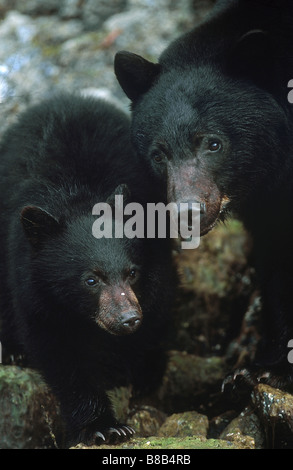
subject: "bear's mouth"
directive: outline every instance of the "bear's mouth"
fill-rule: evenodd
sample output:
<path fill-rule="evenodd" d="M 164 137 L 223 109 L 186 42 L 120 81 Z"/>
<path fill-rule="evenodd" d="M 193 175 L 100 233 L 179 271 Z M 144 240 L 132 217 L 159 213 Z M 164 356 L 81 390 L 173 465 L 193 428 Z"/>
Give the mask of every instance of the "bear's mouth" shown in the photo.
<path fill-rule="evenodd" d="M 218 216 L 211 224 L 207 226 L 203 229 L 200 230 L 200 235 L 201 237 L 207 234 L 208 233 L 216 226 L 220 219 Z"/>
<path fill-rule="evenodd" d="M 181 242 L 191 242 L 193 237 L 201 237 L 209 233 L 217 224 L 226 220 L 230 211 L 229 208 L 230 199 L 227 195 L 222 197 L 211 203 L 209 201 L 205 202 L 195 203 L 200 205 L 200 221 L 199 225 L 196 231 L 192 224 L 192 213 L 195 209 L 190 209 L 188 219 L 188 233 L 191 235 L 184 236 L 179 229 L 179 236 L 174 242 L 174 249 L 180 252 L 181 250 Z M 197 219 L 193 220 L 199 220 L 197 215 Z M 195 248 L 199 245 L 196 245 Z M 198 215 L 198 209 L 197 210 Z"/>
<path fill-rule="evenodd" d="M 113 323 L 113 326 L 109 321 L 105 321 L 102 316 L 98 316 L 98 317 L 96 320 L 96 324 L 102 329 L 110 334 L 114 335 L 116 336 L 120 334 L 116 332 L 116 330 Z"/>
<path fill-rule="evenodd" d="M 141 326 L 142 320 L 142 313 L 140 308 L 127 311 L 121 311 L 118 315 L 113 311 L 104 313 L 104 311 L 98 313 L 95 319 L 96 324 L 102 329 L 112 335 L 117 336 L 123 336 L 127 335 L 132 334 Z"/>
<path fill-rule="evenodd" d="M 105 322 L 103 318 L 98 318 L 96 321 L 97 325 L 105 331 L 112 335 L 117 336 L 123 336 L 127 335 L 132 334 L 139 328 L 141 323 L 141 319 L 133 316 L 133 317 L 130 321 L 126 322 L 121 322 L 117 323 L 115 322 L 111 322 L 111 323 L 106 321 Z"/>
<path fill-rule="evenodd" d="M 221 198 L 219 207 L 214 217 L 211 222 L 204 225 L 201 222 L 200 229 L 200 236 L 203 236 L 210 232 L 219 222 L 221 222 L 225 221 L 229 212 L 229 210 L 230 198 L 225 195 Z M 206 218 L 209 219 L 209 217 Z"/>

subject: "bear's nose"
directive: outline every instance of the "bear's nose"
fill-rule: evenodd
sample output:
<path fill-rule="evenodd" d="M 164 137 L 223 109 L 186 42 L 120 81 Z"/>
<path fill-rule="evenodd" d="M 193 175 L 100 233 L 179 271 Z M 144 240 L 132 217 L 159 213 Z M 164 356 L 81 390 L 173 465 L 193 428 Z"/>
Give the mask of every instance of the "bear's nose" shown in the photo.
<path fill-rule="evenodd" d="M 142 319 L 141 320 L 141 315 L 139 315 L 137 311 L 133 310 L 129 310 L 131 311 L 123 312 L 121 316 L 120 321 L 121 328 L 125 334 L 132 333 L 140 326 Z"/>
<path fill-rule="evenodd" d="M 193 225 L 194 223 L 199 224 L 200 222 L 200 218 L 205 214 L 206 210 L 206 206 L 204 202 L 198 202 L 194 200 L 183 200 L 185 201 L 180 201 L 179 206 L 179 213 L 180 217 L 185 217 L 185 224 L 187 224 L 187 226 L 188 230 L 192 230 L 194 228 Z"/>

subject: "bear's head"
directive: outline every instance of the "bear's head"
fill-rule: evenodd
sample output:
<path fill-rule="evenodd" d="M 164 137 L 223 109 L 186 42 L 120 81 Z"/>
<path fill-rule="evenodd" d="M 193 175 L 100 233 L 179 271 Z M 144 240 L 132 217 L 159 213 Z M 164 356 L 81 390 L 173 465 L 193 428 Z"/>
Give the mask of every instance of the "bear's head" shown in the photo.
<path fill-rule="evenodd" d="M 286 83 L 282 97 L 274 92 L 275 82 L 275 71 L 272 63 L 269 39 L 264 31 L 254 30 L 246 32 L 229 50 L 225 56 L 219 57 L 213 50 L 199 53 L 199 49 L 184 37 L 174 42 L 163 53 L 158 63 L 153 63 L 137 55 L 124 51 L 117 53 L 115 60 L 115 70 L 119 83 L 132 102 L 133 119 L 132 126 L 132 141 L 139 155 L 146 160 L 153 174 L 166 186 L 168 202 L 183 203 L 199 203 L 201 212 L 200 232 L 203 236 L 216 224 L 217 220 L 222 219 L 231 211 L 240 214 L 259 203 L 263 208 L 268 188 L 274 193 L 273 185 L 276 173 L 285 168 L 290 154 L 290 132 L 286 111 L 283 105 L 286 94 Z"/>
<path fill-rule="evenodd" d="M 42 208 L 28 204 L 21 210 L 21 221 L 26 236 L 31 248 L 31 258 L 34 286 L 42 292 L 42 296 L 57 309 L 61 310 L 59 315 L 74 315 L 91 322 L 106 331 L 114 335 L 124 335 L 133 333 L 140 327 L 143 318 L 142 309 L 139 301 L 141 289 L 140 277 L 145 255 L 141 240 L 124 238 L 95 238 L 92 233 L 92 226 L 95 219 L 91 214 L 77 213 L 72 212 L 71 218 L 59 219 Z"/>

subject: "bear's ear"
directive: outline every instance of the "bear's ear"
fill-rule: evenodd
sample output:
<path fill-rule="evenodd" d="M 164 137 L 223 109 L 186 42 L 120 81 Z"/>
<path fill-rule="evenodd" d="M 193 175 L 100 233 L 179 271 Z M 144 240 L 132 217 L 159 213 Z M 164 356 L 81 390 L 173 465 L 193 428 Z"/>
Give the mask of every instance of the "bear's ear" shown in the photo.
<path fill-rule="evenodd" d="M 123 196 L 123 201 L 124 205 L 125 203 L 129 198 L 131 194 L 129 187 L 125 184 L 119 184 L 121 185 L 117 186 L 113 193 L 107 198 L 106 203 L 109 204 L 113 209 L 115 206 L 115 196 Z"/>
<path fill-rule="evenodd" d="M 236 45 L 231 52 L 228 58 L 228 62 L 227 66 L 230 73 L 239 77 L 248 78 L 261 87 L 271 88 L 272 84 L 274 81 L 274 60 L 272 51 L 272 47 L 269 34 L 265 30 L 253 29 L 241 36 Z"/>
<path fill-rule="evenodd" d="M 21 221 L 26 235 L 33 248 L 37 249 L 41 246 L 43 242 L 51 236 L 56 234 L 60 232 L 61 227 L 58 221 L 50 214 L 46 211 L 36 206 L 25 206 L 22 210 L 20 216 Z"/>
<path fill-rule="evenodd" d="M 134 101 L 141 95 L 149 90 L 160 71 L 160 65 L 151 62 L 136 54 L 125 51 L 121 51 L 116 54 L 114 62 L 114 68 L 116 76 L 121 87 L 130 100 Z"/>

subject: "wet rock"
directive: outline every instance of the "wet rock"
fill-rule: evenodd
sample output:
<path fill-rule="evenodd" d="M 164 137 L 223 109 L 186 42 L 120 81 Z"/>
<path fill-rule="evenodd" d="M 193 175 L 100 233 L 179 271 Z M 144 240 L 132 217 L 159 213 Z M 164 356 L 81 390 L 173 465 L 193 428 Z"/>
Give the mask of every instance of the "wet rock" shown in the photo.
<path fill-rule="evenodd" d="M 44 15 L 56 13 L 58 12 L 60 5 L 60 0 L 48 0 L 44 1 L 40 0 L 0 0 L 0 14 L 4 14 L 7 10 L 16 10 L 22 13 L 29 15 Z"/>
<path fill-rule="evenodd" d="M 151 406 L 146 406 L 140 407 L 132 413 L 131 417 L 127 420 L 127 424 L 133 427 L 136 433 L 136 437 L 144 437 L 153 436 L 157 435 L 158 431 L 162 425 L 166 418 L 166 415 L 157 409 Z"/>
<path fill-rule="evenodd" d="M 192 27 L 194 17 L 194 13 L 191 8 L 189 1 L 185 0 L 180 3 L 180 8 L 171 8 L 167 10 L 162 10 L 162 2 L 132 2 L 133 6 L 112 16 L 104 22 L 104 27 L 108 32 L 120 30 L 122 34 L 117 37 L 116 45 L 118 50 L 121 49 L 132 50 L 149 58 L 150 60 L 157 61 L 158 57 L 171 41 L 182 32 L 186 31 Z M 142 26 L 148 24 L 147 28 Z"/>
<path fill-rule="evenodd" d="M 64 0 L 60 2 L 59 16 L 63 19 L 65 20 L 77 18 L 81 18 L 82 16 L 82 2 L 79 0 Z"/>
<path fill-rule="evenodd" d="M 85 0 L 82 10 L 82 18 L 86 29 L 95 29 L 100 27 L 107 18 L 124 9 L 127 4 L 127 0 L 99 0 L 99 3 L 95 0 Z"/>
<path fill-rule="evenodd" d="M 22 13 L 33 16 L 53 14 L 59 11 L 60 4 L 60 0 L 46 0 L 45 2 L 41 0 L 25 0 L 27 1 L 16 0 L 14 7 L 15 8 Z"/>
<path fill-rule="evenodd" d="M 255 448 L 259 449 L 264 447 L 265 443 L 265 439 L 264 435 L 259 418 L 253 411 L 251 408 L 247 407 L 240 415 L 233 419 L 220 435 L 220 439 L 228 440 L 236 443 L 248 448 L 254 449 Z"/>
<path fill-rule="evenodd" d="M 233 419 L 237 417 L 238 415 L 237 411 L 233 410 L 228 410 L 217 416 L 212 417 L 209 422 L 209 425 L 208 438 L 219 438 L 219 437 L 224 430 L 230 423 Z"/>
<path fill-rule="evenodd" d="M 266 445 L 270 448 L 293 448 L 293 396 L 280 390 L 276 389 L 264 384 L 260 384 L 254 388 L 252 395 L 252 401 L 256 408 L 256 412 L 264 428 L 266 436 Z"/>
<path fill-rule="evenodd" d="M 127 0 L 45 0 L 47 1 L 39 0 L 0 0 L 0 13 L 4 13 L 8 10 L 14 9 L 20 12 L 34 17 L 39 16 L 54 15 L 58 15 L 63 19 L 81 18 L 85 23 L 85 27 L 99 27 L 106 18 L 125 8 L 127 4 Z"/>
<path fill-rule="evenodd" d="M 157 433 L 158 436 L 173 437 L 185 437 L 190 436 L 201 437 L 206 438 L 209 425 L 209 422 L 207 417 L 195 411 L 188 411 L 190 412 L 172 414 L 172 415 L 168 417 Z"/>
<path fill-rule="evenodd" d="M 40 377 L 39 374 L 29 369 L 21 369 L 15 366 L 0 366 L 0 449 L 52 449 L 57 447 L 58 443 L 62 442 L 63 429 L 57 402 Z"/>
<path fill-rule="evenodd" d="M 222 358 L 216 357 L 205 358 L 178 351 L 170 351 L 168 355 L 169 359 L 168 366 L 161 385 L 156 395 L 160 409 L 167 413 L 186 411 L 196 409 L 210 393 L 220 390 L 222 381 L 226 372 L 226 366 L 225 362 Z"/>
<path fill-rule="evenodd" d="M 81 21 L 73 19 L 65 22 L 59 20 L 54 16 L 49 17 L 45 16 L 35 20 L 36 30 L 33 39 L 33 45 L 39 47 L 43 53 L 43 57 L 52 58 L 59 53 L 59 46 L 64 43 L 64 42 L 80 36 L 83 31 L 83 25 Z M 52 36 L 52 30 L 55 29 L 56 31 Z"/>

